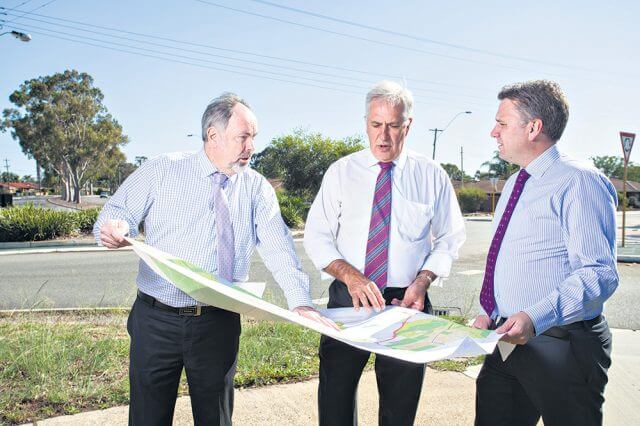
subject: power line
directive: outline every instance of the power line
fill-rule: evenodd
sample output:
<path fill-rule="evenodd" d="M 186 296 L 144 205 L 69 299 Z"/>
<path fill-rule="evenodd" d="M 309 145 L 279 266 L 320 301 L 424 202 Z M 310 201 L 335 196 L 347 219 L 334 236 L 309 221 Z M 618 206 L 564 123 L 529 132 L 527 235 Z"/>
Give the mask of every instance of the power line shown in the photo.
<path fill-rule="evenodd" d="M 326 15 L 306 10 L 283 5 L 263 0 L 248 0 L 253 2 L 289 11 L 351 26 L 381 33 L 400 37 L 417 41 L 461 50 L 469 52 L 477 53 L 504 59 L 516 60 L 524 62 L 564 68 L 572 70 L 576 70 L 594 72 L 598 71 L 562 64 L 521 57 L 512 55 L 475 48 L 457 44 L 449 43 L 401 32 L 381 28 L 357 22 Z"/>
<path fill-rule="evenodd" d="M 23 15 L 19 16 L 12 20 L 8 21 L 2 24 L 5 25 L 14 22 L 19 19 L 20 19 L 26 15 L 31 13 L 44 7 L 56 1 L 57 0 L 51 0 L 29 11 L 24 13 Z M 27 0 L 20 5 L 10 10 L 14 10 L 23 5 L 27 3 L 32 0 Z"/>
<path fill-rule="evenodd" d="M 262 54 L 255 52 L 232 49 L 222 47 L 176 39 L 155 35 L 136 32 L 110 27 L 51 16 L 34 13 L 29 13 L 29 15 L 36 16 L 79 25 L 143 37 L 166 41 L 174 43 L 240 54 L 287 62 L 342 71 L 380 77 L 392 78 L 400 80 L 405 79 L 413 82 L 422 83 L 439 86 L 477 90 L 479 89 L 469 86 L 452 84 L 443 82 L 439 82 L 407 76 L 401 76 L 389 74 L 372 72 L 371 71 L 326 64 L 303 61 L 298 59 L 286 58 Z M 34 18 L 28 18 L 26 19 L 37 20 Z"/>
<path fill-rule="evenodd" d="M 54 38 L 105 49 L 171 62 L 177 63 L 234 74 L 300 85 L 353 94 L 361 95 L 368 89 L 364 87 L 322 80 L 318 80 L 295 76 L 279 74 L 261 70 L 251 69 L 255 72 L 240 71 L 234 68 L 222 68 L 191 62 L 192 60 L 206 62 L 213 62 L 197 58 L 192 58 L 187 56 L 171 54 L 119 43 L 105 41 L 97 39 L 91 39 L 100 43 L 110 44 L 124 46 L 134 50 L 127 50 L 102 44 L 98 44 L 85 41 L 86 37 L 80 40 L 26 29 L 13 26 L 9 26 L 11 28 L 23 31 L 31 31 L 32 33 Z M 360 91 L 347 90 L 340 88 L 329 86 L 332 85 L 341 85 L 359 89 Z M 290 77 L 298 79 L 311 80 L 320 83 L 319 84 L 297 81 L 281 77 Z M 59 33 L 73 37 L 82 37 L 72 34 L 58 32 L 53 30 L 45 29 L 47 31 L 55 33 Z M 427 102 L 420 102 L 435 105 L 439 105 L 431 101 L 436 98 L 430 97 Z M 273 74 L 276 76 L 268 76 L 254 73 L 256 72 Z M 156 54 L 142 53 L 136 50 L 146 51 Z M 449 104 L 447 99 L 444 103 L 445 105 L 454 106 L 453 104 Z M 157 56 L 157 54 L 162 55 L 166 56 Z"/>
<path fill-rule="evenodd" d="M 7 10 L 14 10 L 32 1 L 33 0 L 27 0 L 18 5 L 12 8 L 8 8 Z"/>
<path fill-rule="evenodd" d="M 455 56 L 397 44 L 355 35 L 331 30 L 288 20 L 232 7 L 209 1 L 201 0 L 194 0 L 194 1 L 208 5 L 248 15 L 259 17 L 265 19 L 288 24 L 300 27 L 354 39 L 364 41 L 378 45 L 382 45 L 386 46 L 443 58 L 458 61 L 493 67 L 497 67 L 520 71 L 529 71 L 522 68 L 501 64 L 491 63 Z M 558 74 L 545 72 L 541 72 L 541 74 L 555 76 L 559 76 Z"/>
<path fill-rule="evenodd" d="M 323 72 L 257 61 L 238 58 L 225 55 L 219 55 L 199 50 L 189 49 L 177 47 L 145 40 L 137 40 L 130 37 L 120 36 L 98 31 L 81 28 L 74 26 L 62 24 L 35 18 L 26 18 L 27 20 L 34 21 L 93 34 L 146 44 L 163 48 L 220 58 L 228 60 L 265 66 L 319 75 L 334 78 L 349 80 L 362 83 L 371 84 L 371 80 L 368 80 L 330 73 Z M 475 98 L 485 102 L 487 98 L 468 94 L 460 94 L 449 91 L 432 89 L 417 87 L 411 87 L 412 91 L 417 92 L 426 92 L 437 93 L 460 96 L 467 98 Z M 60 34 L 67 35 L 71 34 L 37 26 L 23 23 L 22 26 L 26 25 L 31 28 L 49 31 Z M 105 42 L 104 40 L 98 40 L 87 37 L 87 39 L 96 41 Z M 122 45 L 126 47 L 134 47 L 129 45 Z M 218 62 L 211 62 L 215 64 L 221 64 Z M 192 59 L 201 60 L 196 58 L 187 58 Z M 298 78 L 298 75 L 292 77 Z"/>

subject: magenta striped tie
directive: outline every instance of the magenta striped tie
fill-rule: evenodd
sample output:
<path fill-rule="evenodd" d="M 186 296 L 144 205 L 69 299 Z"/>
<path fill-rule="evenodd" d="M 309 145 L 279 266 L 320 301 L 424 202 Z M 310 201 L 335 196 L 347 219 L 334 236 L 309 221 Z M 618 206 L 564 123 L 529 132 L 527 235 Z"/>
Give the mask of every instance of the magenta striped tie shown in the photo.
<path fill-rule="evenodd" d="M 391 214 L 392 162 L 379 162 L 381 169 L 377 178 L 373 201 L 371 218 L 366 253 L 364 275 L 374 282 L 381 290 L 387 285 L 388 254 Z"/>
<path fill-rule="evenodd" d="M 483 283 L 480 295 L 480 301 L 481 305 L 487 314 L 491 316 L 496 305 L 494 293 L 494 275 L 497 257 L 511 217 L 527 180 L 530 176 L 525 169 L 521 169 L 518 176 L 507 204 L 493 238 L 488 255 Z"/>

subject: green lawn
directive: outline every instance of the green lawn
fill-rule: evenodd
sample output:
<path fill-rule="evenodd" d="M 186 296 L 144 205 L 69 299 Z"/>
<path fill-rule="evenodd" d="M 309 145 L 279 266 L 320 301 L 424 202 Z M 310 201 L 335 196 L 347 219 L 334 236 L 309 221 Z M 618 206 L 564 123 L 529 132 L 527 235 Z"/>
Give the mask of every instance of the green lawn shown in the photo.
<path fill-rule="evenodd" d="M 19 314 L 0 316 L 0 424 L 18 424 L 53 416 L 109 407 L 128 403 L 128 350 L 129 340 L 125 326 L 127 310 L 115 310 L 108 312 L 91 312 L 80 314 Z M 261 322 L 243 320 L 241 341 L 237 373 L 235 380 L 236 387 L 247 387 L 305 380 L 316 376 L 318 369 L 317 348 L 320 336 L 316 333 L 293 324 Z M 446 361 L 430 364 L 433 368 L 460 371 L 478 359 L 461 361 Z M 183 377 L 179 392 L 188 395 L 188 387 Z"/>

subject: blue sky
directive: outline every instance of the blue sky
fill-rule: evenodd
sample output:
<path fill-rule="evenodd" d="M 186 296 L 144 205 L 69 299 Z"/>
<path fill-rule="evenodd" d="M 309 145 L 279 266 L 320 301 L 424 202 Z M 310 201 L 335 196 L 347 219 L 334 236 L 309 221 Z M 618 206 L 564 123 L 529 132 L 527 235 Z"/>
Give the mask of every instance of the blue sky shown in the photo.
<path fill-rule="evenodd" d="M 498 103 L 495 96 L 506 83 L 538 78 L 555 79 L 564 89 L 570 102 L 571 116 L 559 148 L 583 160 L 596 155 L 621 155 L 618 131 L 640 132 L 639 29 L 640 3 L 632 1 L 548 1 L 526 2 L 500 1 L 328 1 L 271 0 L 284 8 L 249 0 L 118 1 L 24 0 L 0 0 L 7 13 L 4 31 L 16 28 L 30 32 L 34 39 L 26 44 L 6 35 L 0 37 L 0 110 L 11 106 L 7 96 L 25 80 L 71 68 L 90 73 L 105 96 L 104 102 L 131 140 L 124 150 L 130 162 L 138 155 L 152 156 L 165 152 L 198 149 L 201 145 L 199 121 L 206 104 L 223 91 L 235 91 L 251 103 L 261 124 L 256 149 L 263 149 L 272 138 L 300 127 L 336 138 L 364 133 L 364 95 L 370 85 L 386 76 L 397 80 L 403 78 L 416 97 L 413 125 L 407 147 L 431 155 L 433 135 L 428 129 L 444 127 L 459 111 L 472 110 L 473 114 L 459 116 L 439 138 L 436 157 L 439 162 L 460 163 L 460 148 L 464 147 L 464 169 L 471 175 L 492 155 L 496 144 L 489 135 Z M 0 165 L 7 158 L 14 173 L 35 175 L 35 164 L 21 153 L 18 143 L 8 133 L 0 134 Z M 137 51 L 137 55 L 51 37 L 52 35 L 122 50 Z M 187 44 L 98 28 L 105 27 L 191 43 Z M 631 161 L 638 161 L 638 147 L 631 153 Z M 299 9 L 332 19 L 294 11 Z M 16 20 L 26 11 L 34 12 Z"/>

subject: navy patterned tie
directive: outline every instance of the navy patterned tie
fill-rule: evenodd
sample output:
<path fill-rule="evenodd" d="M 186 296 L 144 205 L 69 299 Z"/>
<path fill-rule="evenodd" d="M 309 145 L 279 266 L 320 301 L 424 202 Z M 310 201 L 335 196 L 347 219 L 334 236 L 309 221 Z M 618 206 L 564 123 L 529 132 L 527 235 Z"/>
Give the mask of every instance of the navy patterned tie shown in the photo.
<path fill-rule="evenodd" d="M 487 315 L 491 316 L 496 305 L 494 291 L 494 276 L 497 257 L 508 225 L 514 210 L 527 180 L 530 176 L 525 169 L 521 169 L 516 180 L 514 187 L 493 238 L 488 255 L 482 288 L 480 295 L 480 302 Z"/>

